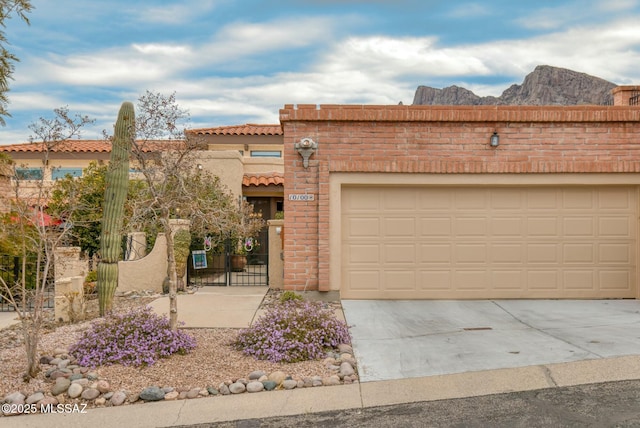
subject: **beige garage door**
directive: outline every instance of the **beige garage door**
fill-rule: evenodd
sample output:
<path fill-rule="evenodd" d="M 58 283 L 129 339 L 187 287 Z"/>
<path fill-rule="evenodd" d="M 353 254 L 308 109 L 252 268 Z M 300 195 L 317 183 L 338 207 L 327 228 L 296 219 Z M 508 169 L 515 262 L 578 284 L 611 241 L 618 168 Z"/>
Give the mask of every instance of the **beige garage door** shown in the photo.
<path fill-rule="evenodd" d="M 341 215 L 341 293 L 344 298 L 363 299 L 476 299 L 499 298 L 631 298 L 636 297 L 636 252 L 637 192 L 635 187 L 400 187 L 351 187 L 342 188 Z"/>

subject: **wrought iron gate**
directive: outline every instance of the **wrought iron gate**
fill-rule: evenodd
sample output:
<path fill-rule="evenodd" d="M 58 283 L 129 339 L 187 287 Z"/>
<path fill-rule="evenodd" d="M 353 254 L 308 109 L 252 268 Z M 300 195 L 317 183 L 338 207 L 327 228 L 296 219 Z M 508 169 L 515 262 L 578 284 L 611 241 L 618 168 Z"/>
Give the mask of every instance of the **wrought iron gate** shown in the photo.
<path fill-rule="evenodd" d="M 192 250 L 188 259 L 187 282 L 190 286 L 268 286 L 268 231 L 266 227 L 255 240 L 256 244 L 251 250 L 247 251 L 234 240 L 227 239 L 217 248 L 197 250 Z"/>

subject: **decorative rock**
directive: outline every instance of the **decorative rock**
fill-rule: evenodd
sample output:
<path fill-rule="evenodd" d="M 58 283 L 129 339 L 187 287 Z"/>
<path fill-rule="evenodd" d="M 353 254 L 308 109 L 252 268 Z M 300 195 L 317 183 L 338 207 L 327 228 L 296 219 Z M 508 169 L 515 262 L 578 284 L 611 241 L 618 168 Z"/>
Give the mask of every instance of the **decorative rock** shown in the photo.
<path fill-rule="evenodd" d="M 303 381 L 304 387 L 309 387 L 313 386 L 313 379 L 309 378 L 304 378 Z"/>
<path fill-rule="evenodd" d="M 297 383 L 297 388 L 303 388 L 305 385 L 303 380 L 298 380 Z"/>
<path fill-rule="evenodd" d="M 250 393 L 260 392 L 264 390 L 264 386 L 262 382 L 254 381 L 247 383 L 246 390 Z"/>
<path fill-rule="evenodd" d="M 187 391 L 180 391 L 178 397 L 178 399 L 183 400 L 187 398 Z"/>
<path fill-rule="evenodd" d="M 57 364 L 58 368 L 63 369 L 63 368 L 67 368 L 71 361 L 69 359 L 65 359 L 63 360 L 62 360 Z"/>
<path fill-rule="evenodd" d="M 164 399 L 164 393 L 159 387 L 155 386 L 144 388 L 139 395 L 139 398 L 146 401 L 158 401 Z"/>
<path fill-rule="evenodd" d="M 87 374 L 87 378 L 92 381 L 97 380 L 99 377 L 97 373 L 95 372 L 88 372 Z"/>
<path fill-rule="evenodd" d="M 126 399 L 127 395 L 122 391 L 118 391 L 113 394 L 113 395 L 110 400 L 111 404 L 114 406 L 119 406 L 123 404 Z"/>
<path fill-rule="evenodd" d="M 263 376 L 267 375 L 266 374 L 264 371 L 258 370 L 250 373 L 248 377 L 250 381 L 251 380 L 258 380 Z"/>
<path fill-rule="evenodd" d="M 52 395 L 56 396 L 63 393 L 67 391 L 67 390 L 71 384 L 70 380 L 64 377 L 60 377 L 56 378 L 55 383 L 52 388 L 51 391 Z"/>
<path fill-rule="evenodd" d="M 108 392 L 104 394 L 103 393 L 103 397 L 107 400 L 108 400 L 113 396 L 114 392 L 110 391 Z"/>
<path fill-rule="evenodd" d="M 80 397 L 86 400 L 93 400 L 97 398 L 100 394 L 100 391 L 96 389 L 92 388 L 87 388 L 89 389 L 85 389 L 82 393 Z"/>
<path fill-rule="evenodd" d="M 296 388 L 298 386 L 298 382 L 294 380 L 290 379 L 288 379 L 284 381 L 282 385 L 284 389 L 288 390 Z"/>
<path fill-rule="evenodd" d="M 319 379 L 313 378 L 312 382 L 312 386 L 314 387 L 321 386 L 323 385 L 322 380 L 323 379 Z"/>
<path fill-rule="evenodd" d="M 229 391 L 233 394 L 238 394 L 242 393 L 246 391 L 246 388 L 244 384 L 239 382 L 238 382 L 231 384 L 229 387 Z"/>
<path fill-rule="evenodd" d="M 322 379 L 322 385 L 326 386 L 330 386 L 339 385 L 340 383 L 340 379 L 338 376 L 334 375 Z"/>
<path fill-rule="evenodd" d="M 132 394 L 128 394 L 128 400 L 130 403 L 134 403 L 138 401 L 139 399 L 139 394 L 134 393 Z"/>
<path fill-rule="evenodd" d="M 56 405 L 58 404 L 58 400 L 54 397 L 50 396 L 45 396 L 38 404 L 42 406 L 46 406 L 50 404 L 55 406 Z"/>
<path fill-rule="evenodd" d="M 270 391 L 275 389 L 278 385 L 275 381 L 268 380 L 260 382 L 263 384 L 265 390 Z"/>
<path fill-rule="evenodd" d="M 109 391 L 110 389 L 110 384 L 105 380 L 99 380 L 97 383 L 97 388 L 100 393 L 105 393 Z"/>
<path fill-rule="evenodd" d="M 193 388 L 187 392 L 186 397 L 190 399 L 197 398 L 200 392 L 200 388 Z"/>
<path fill-rule="evenodd" d="M 57 366 L 62 360 L 61 358 L 54 358 L 50 360 L 49 363 L 51 365 Z"/>
<path fill-rule="evenodd" d="M 4 402 L 8 404 L 24 404 L 25 402 L 25 395 L 19 392 L 15 392 L 5 396 Z"/>
<path fill-rule="evenodd" d="M 338 347 L 339 352 L 342 353 L 346 353 L 353 354 L 353 350 L 351 345 L 347 344 L 339 344 Z"/>
<path fill-rule="evenodd" d="M 82 380 L 86 382 L 87 385 L 88 383 L 88 379 L 85 379 L 82 374 L 78 373 L 75 373 L 70 376 L 69 375 L 69 380 L 73 383 Z"/>
<path fill-rule="evenodd" d="M 26 404 L 32 404 L 36 403 L 40 401 L 45 397 L 43 393 L 39 391 L 33 394 L 32 394 L 26 398 Z"/>
<path fill-rule="evenodd" d="M 79 397 L 82 393 L 83 391 L 83 387 L 81 384 L 77 383 L 72 383 L 69 387 L 67 391 L 68 394 L 70 398 L 75 398 Z"/>
<path fill-rule="evenodd" d="M 341 363 L 339 373 L 340 377 L 349 376 L 353 375 L 356 372 L 350 363 L 345 361 L 346 362 Z"/>
<path fill-rule="evenodd" d="M 175 388 L 166 386 L 167 387 L 160 388 L 166 393 L 164 394 L 171 392 L 175 390 Z"/>
<path fill-rule="evenodd" d="M 285 380 L 286 376 L 285 372 L 280 371 L 277 371 L 273 372 L 268 375 L 268 379 L 275 382 L 279 385 Z"/>
<path fill-rule="evenodd" d="M 42 356 L 39 361 L 40 364 L 50 364 L 50 362 L 53 358 L 45 356 Z"/>
<path fill-rule="evenodd" d="M 219 391 L 216 388 L 212 387 L 207 387 L 207 390 L 209 394 L 214 396 L 218 395 Z"/>
<path fill-rule="evenodd" d="M 94 402 L 95 405 L 98 406 L 104 406 L 106 404 L 106 400 L 108 400 L 104 397 L 98 397 Z"/>
<path fill-rule="evenodd" d="M 209 393 L 207 389 L 205 388 L 199 389 L 198 396 L 205 397 L 209 395 Z"/>
<path fill-rule="evenodd" d="M 59 378 L 66 378 L 70 376 L 70 374 L 64 372 L 63 370 L 59 369 L 55 369 L 54 371 L 50 373 L 49 378 L 53 380 L 55 380 Z"/>
<path fill-rule="evenodd" d="M 164 399 L 165 401 L 169 401 L 176 400 L 180 394 L 180 393 L 176 391 L 173 391 L 169 392 L 164 395 Z"/>
<path fill-rule="evenodd" d="M 226 384 L 222 383 L 219 387 L 218 389 L 221 395 L 228 395 L 231 393 L 228 386 Z"/>
<path fill-rule="evenodd" d="M 263 382 L 268 380 L 268 376 L 266 375 L 262 376 L 258 379 L 258 381 Z"/>

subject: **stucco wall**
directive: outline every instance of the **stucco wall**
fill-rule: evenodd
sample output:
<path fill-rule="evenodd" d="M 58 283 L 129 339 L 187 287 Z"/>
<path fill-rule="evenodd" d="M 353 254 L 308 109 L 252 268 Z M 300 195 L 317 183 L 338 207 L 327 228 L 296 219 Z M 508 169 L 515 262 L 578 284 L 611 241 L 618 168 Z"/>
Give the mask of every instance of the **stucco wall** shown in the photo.
<path fill-rule="evenodd" d="M 330 219 L 331 199 L 339 196 L 330 194 L 330 175 L 336 173 L 365 173 L 441 175 L 445 174 L 476 175 L 511 174 L 514 180 L 525 175 L 569 174 L 577 180 L 585 173 L 606 175 L 626 173 L 631 175 L 640 173 L 640 106 L 573 106 L 569 107 L 543 106 L 411 106 L 315 105 L 287 105 L 279 113 L 284 132 L 285 190 L 285 288 L 294 288 L 307 285 L 308 289 L 330 290 Z M 306 169 L 293 144 L 308 136 L 319 144 Z M 314 194 L 313 201 L 288 200 L 291 194 Z M 490 147 L 489 140 L 494 131 L 501 137 L 499 147 Z"/>

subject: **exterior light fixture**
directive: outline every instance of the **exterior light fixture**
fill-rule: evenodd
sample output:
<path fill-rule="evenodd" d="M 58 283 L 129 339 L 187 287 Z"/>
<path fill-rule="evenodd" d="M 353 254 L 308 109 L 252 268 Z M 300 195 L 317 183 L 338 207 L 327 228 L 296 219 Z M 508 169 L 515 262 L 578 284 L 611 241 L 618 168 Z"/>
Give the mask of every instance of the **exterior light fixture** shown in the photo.
<path fill-rule="evenodd" d="M 495 148 L 499 146 L 499 136 L 497 132 L 495 130 L 490 138 L 490 146 Z"/>
<path fill-rule="evenodd" d="M 294 148 L 296 149 L 303 159 L 303 167 L 308 169 L 309 163 L 309 159 L 312 154 L 314 154 L 317 148 L 317 143 L 310 138 L 306 137 L 300 140 L 300 141 L 295 143 Z"/>

